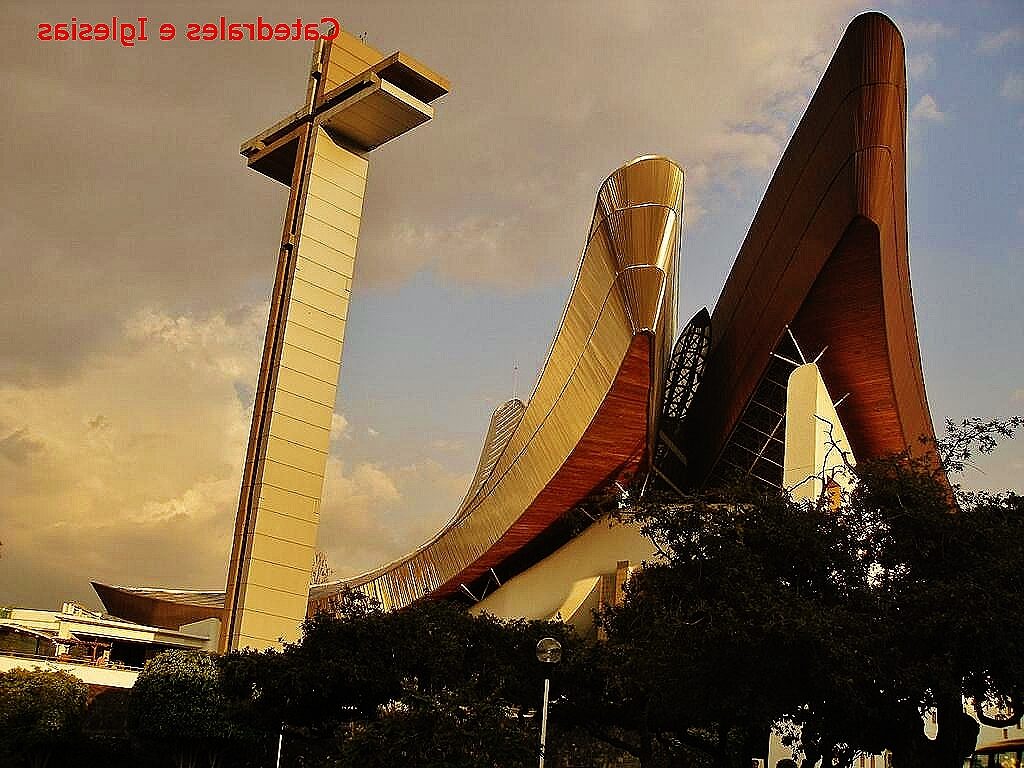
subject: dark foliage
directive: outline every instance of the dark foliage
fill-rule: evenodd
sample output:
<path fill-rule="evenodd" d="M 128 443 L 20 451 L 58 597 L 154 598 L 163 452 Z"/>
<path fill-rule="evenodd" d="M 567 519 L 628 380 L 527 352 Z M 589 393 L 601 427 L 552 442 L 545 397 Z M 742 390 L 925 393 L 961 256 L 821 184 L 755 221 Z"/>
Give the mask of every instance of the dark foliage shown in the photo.
<path fill-rule="evenodd" d="M 933 454 L 919 460 L 898 456 L 857 466 L 855 488 L 837 503 L 825 496 L 818 504 L 794 503 L 786 494 L 756 487 L 737 487 L 681 500 L 652 500 L 628 512 L 657 543 L 662 556 L 629 583 L 625 604 L 601 617 L 609 642 L 596 650 L 604 691 L 593 691 L 591 724 L 601 724 L 645 764 L 691 765 L 696 753 L 713 765 L 748 766 L 750 757 L 762 754 L 770 726 L 788 726 L 791 742 L 802 750 L 804 765 L 849 766 L 858 752 L 892 751 L 896 768 L 954 768 L 974 749 L 979 723 L 964 712 L 963 698 L 1010 710 L 1004 722 L 1019 720 L 1024 669 L 1024 630 L 1010 612 L 1024 590 L 1024 500 L 1016 494 L 965 493 L 947 483 L 942 465 Z M 973 448 L 988 452 L 997 437 L 1011 436 L 1017 422 L 967 422 L 953 429 L 952 440 L 940 447 L 960 468 L 968 462 Z M 924 735 L 922 713 L 934 710 L 939 728 L 934 741 Z"/>
<path fill-rule="evenodd" d="M 447 602 L 422 602 L 398 612 L 383 612 L 356 592 L 342 597 L 337 615 L 319 614 L 307 621 L 303 641 L 280 652 L 243 652 L 226 655 L 219 660 L 226 703 L 237 732 L 248 723 L 250 743 L 265 754 L 276 749 L 276 737 L 283 724 L 288 765 L 437 765 L 480 766 L 528 764 L 537 757 L 538 732 L 534 711 L 540 703 L 543 672 L 533 653 L 538 638 L 549 634 L 560 638 L 568 649 L 581 642 L 562 624 L 552 622 L 500 621 L 488 616 L 471 616 L 463 607 Z"/>
<path fill-rule="evenodd" d="M 21 672 L 0 675 L 0 735 L 8 764 L 64 763 L 69 748 L 82 765 L 273 765 L 281 742 L 283 766 L 527 767 L 537 761 L 542 680 L 551 676 L 548 766 L 618 766 L 627 754 L 646 767 L 743 768 L 765 753 L 771 728 L 782 729 L 798 753 L 792 766 L 846 768 L 859 753 L 891 751 L 895 768 L 958 768 L 975 746 L 979 719 L 992 726 L 1016 722 L 1024 711 L 1024 628 L 1012 612 L 1024 591 L 1024 498 L 1016 494 L 968 493 L 946 481 L 946 469 L 968 467 L 972 453 L 989 451 L 999 437 L 1011 436 L 1019 423 L 970 420 L 951 427 L 951 439 L 923 461 L 901 456 L 851 467 L 857 483 L 845 494 L 803 504 L 761 486 L 740 486 L 682 499 L 648 499 L 622 513 L 641 525 L 662 554 L 627 583 L 625 602 L 598 615 L 602 641 L 581 639 L 560 622 L 498 621 L 444 601 L 424 601 L 401 611 L 384 612 L 359 593 L 348 593 L 306 623 L 303 640 L 280 651 L 243 651 L 220 656 L 172 651 L 149 662 L 128 697 L 98 696 L 86 716 L 87 738 L 79 737 L 85 705 L 84 685 L 65 675 Z M 537 639 L 554 635 L 563 644 L 563 661 L 542 666 L 534 657 Z M 937 734 L 926 739 L 921 714 L 936 714 Z"/>
<path fill-rule="evenodd" d="M 62 763 L 69 755 L 80 733 L 86 707 L 87 687 L 80 679 L 63 672 L 16 669 L 0 674 L 0 757 L 5 765 L 45 766 L 51 762 Z"/>

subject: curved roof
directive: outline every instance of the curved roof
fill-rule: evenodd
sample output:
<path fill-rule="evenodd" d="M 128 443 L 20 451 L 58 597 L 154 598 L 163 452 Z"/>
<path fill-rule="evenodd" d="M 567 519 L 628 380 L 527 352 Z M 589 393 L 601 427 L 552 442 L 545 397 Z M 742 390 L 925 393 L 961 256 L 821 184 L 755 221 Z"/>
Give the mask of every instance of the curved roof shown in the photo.
<path fill-rule="evenodd" d="M 906 450 L 923 451 L 919 437 L 934 438 L 923 382 L 910 285 L 907 245 L 905 164 L 906 96 L 903 42 L 894 24 L 882 14 L 859 15 L 848 28 L 764 196 L 710 321 L 710 343 L 697 351 L 704 370 L 678 438 L 690 484 L 705 483 L 789 329 L 809 359 L 816 358 L 830 392 L 845 399 L 839 414 L 854 452 L 860 459 Z M 311 603 L 328 598 L 345 586 L 359 588 L 388 608 L 401 607 L 426 595 L 448 595 L 516 553 L 592 492 L 648 467 L 655 446 L 675 319 L 677 256 L 683 192 L 683 171 L 667 158 L 643 156 L 617 170 L 602 185 L 576 279 L 553 343 L 529 403 L 511 401 L 494 413 L 474 479 L 460 508 L 435 536 L 406 556 L 359 576 L 310 588 Z M 206 593 L 210 606 L 165 590 L 134 590 L 96 585 L 109 612 L 133 618 L 172 612 L 168 604 L 181 606 L 182 615 L 222 610 L 223 593 Z"/>
<path fill-rule="evenodd" d="M 466 494 L 455 515 L 456 520 L 464 516 L 491 476 L 496 465 L 512 437 L 526 409 L 525 404 L 517 398 L 513 398 L 500 406 L 493 412 L 484 441 L 477 467 Z"/>
<path fill-rule="evenodd" d="M 224 612 L 225 590 L 205 591 L 115 586 L 92 580 L 92 585 L 108 613 L 119 618 L 153 626 L 176 629 L 181 626 L 208 618 L 222 619 Z"/>
<path fill-rule="evenodd" d="M 661 402 L 664 365 L 674 329 L 676 258 L 682 209 L 683 171 L 668 158 L 648 156 L 637 159 L 617 170 L 602 185 L 579 270 L 559 328 L 533 394 L 487 476 L 449 524 L 414 552 L 366 574 L 315 588 L 310 597 L 322 600 L 346 586 L 362 589 L 387 608 L 403 606 L 428 594 L 445 595 L 470 582 L 511 555 L 597 489 L 636 471 L 649 457 Z"/>
<path fill-rule="evenodd" d="M 925 394 L 910 285 L 907 240 L 905 165 L 906 89 L 903 42 L 896 26 L 885 15 L 870 13 L 857 17 L 848 28 L 781 161 L 759 207 L 712 316 L 712 344 L 703 379 L 684 430 L 693 483 L 707 479 L 788 325 L 811 360 L 827 348 L 818 365 L 834 396 L 849 395 L 839 412 L 856 456 L 866 458 L 922 448 L 921 438 L 935 438 Z"/>
<path fill-rule="evenodd" d="M 456 514 L 436 535 L 408 555 L 360 576 L 311 587 L 310 604 L 330 598 L 346 586 L 363 590 L 387 608 L 401 607 L 426 595 L 450 594 L 521 548 L 594 491 L 634 473 L 649 461 L 662 400 L 664 371 L 674 333 L 676 269 L 683 196 L 683 169 L 667 158 L 646 155 L 619 168 L 602 185 L 576 279 L 557 333 L 528 404 L 512 399 L 494 412 L 474 478 Z M 223 613 L 224 592 L 194 592 L 116 587 L 93 583 L 109 612 L 138 620 L 191 621 Z"/>

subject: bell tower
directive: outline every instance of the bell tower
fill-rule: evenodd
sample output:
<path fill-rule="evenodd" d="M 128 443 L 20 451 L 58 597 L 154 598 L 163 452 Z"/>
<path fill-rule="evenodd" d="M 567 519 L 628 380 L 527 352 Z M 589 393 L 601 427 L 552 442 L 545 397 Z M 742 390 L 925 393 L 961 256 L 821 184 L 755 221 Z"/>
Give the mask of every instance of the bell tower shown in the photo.
<path fill-rule="evenodd" d="M 449 91 L 449 81 L 402 52 L 386 55 L 340 29 L 335 39 L 316 42 L 304 106 L 243 144 L 240 150 L 250 168 L 290 187 L 235 524 L 220 645 L 222 652 L 242 648 L 266 649 L 297 640 L 307 611 L 309 577 L 317 535 L 331 423 L 340 369 L 370 152 L 434 117 L 430 103 Z"/>

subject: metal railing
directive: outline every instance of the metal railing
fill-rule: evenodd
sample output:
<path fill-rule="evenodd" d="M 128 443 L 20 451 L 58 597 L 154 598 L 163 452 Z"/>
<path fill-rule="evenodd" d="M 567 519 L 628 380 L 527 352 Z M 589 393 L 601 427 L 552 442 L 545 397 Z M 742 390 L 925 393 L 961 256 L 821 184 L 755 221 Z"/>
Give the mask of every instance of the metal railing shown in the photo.
<path fill-rule="evenodd" d="M 119 671 L 140 672 L 142 667 L 129 665 L 115 661 L 105 661 L 101 659 L 95 660 L 68 656 L 62 657 L 0 649 L 0 657 L 13 657 L 21 659 L 27 659 L 50 663 L 63 664 L 69 664 Z"/>

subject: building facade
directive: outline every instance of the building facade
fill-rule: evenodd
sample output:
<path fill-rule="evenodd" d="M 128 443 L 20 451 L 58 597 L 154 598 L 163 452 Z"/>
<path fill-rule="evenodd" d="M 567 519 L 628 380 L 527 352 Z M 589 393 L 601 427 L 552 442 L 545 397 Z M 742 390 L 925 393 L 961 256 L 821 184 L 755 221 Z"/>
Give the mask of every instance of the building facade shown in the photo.
<path fill-rule="evenodd" d="M 361 575 L 308 586 L 361 208 L 369 151 L 434 115 L 428 102 L 448 91 L 448 81 L 401 53 L 387 56 L 348 36 L 316 49 L 305 107 L 242 146 L 249 166 L 291 187 L 225 592 L 197 592 L 95 585 L 104 605 L 114 614 L 171 628 L 210 617 L 222 622 L 221 648 L 269 647 L 297 639 L 301 620 L 346 589 L 360 590 L 390 610 L 423 599 L 458 598 L 497 615 L 576 618 L 585 626 L 592 606 L 616 599 L 629 572 L 652 553 L 634 530 L 608 524 L 608 511 L 655 488 L 683 491 L 748 476 L 808 499 L 842 487 L 854 462 L 901 451 L 926 452 L 935 439 L 925 394 L 910 285 L 906 216 L 906 83 L 903 39 L 888 17 L 869 12 L 848 27 L 765 193 L 715 308 L 698 312 L 678 335 L 676 322 L 685 172 L 668 157 L 642 156 L 618 168 L 601 184 L 575 281 L 537 385 L 526 402 L 515 399 L 496 409 L 467 497 L 437 533 L 413 552 Z"/>
<path fill-rule="evenodd" d="M 206 619 L 172 629 L 131 622 L 89 610 L 73 602 L 65 602 L 59 611 L 5 607 L 0 609 L 0 672 L 18 668 L 38 668 L 50 671 L 63 671 L 74 675 L 94 688 L 131 688 L 146 661 L 166 650 L 217 650 L 220 623 L 215 619 Z"/>

